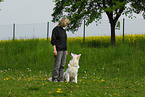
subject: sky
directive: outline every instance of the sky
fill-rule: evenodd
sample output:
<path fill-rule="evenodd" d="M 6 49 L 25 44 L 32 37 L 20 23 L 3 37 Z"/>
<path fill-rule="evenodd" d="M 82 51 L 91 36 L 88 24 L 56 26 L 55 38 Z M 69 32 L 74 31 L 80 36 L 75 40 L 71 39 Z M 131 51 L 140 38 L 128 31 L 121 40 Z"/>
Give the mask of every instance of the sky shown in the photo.
<path fill-rule="evenodd" d="M 53 13 L 53 9 L 55 5 L 55 3 L 51 1 L 54 1 L 52 0 L 3 0 L 5 1 L 1 3 L 0 6 L 1 11 L 0 12 L 0 24 L 7 24 L 16 23 L 20 24 L 31 23 L 41 23 L 45 22 L 50 21 L 52 17 L 51 18 L 52 11 Z"/>
<path fill-rule="evenodd" d="M 55 2 L 52 1 L 54 0 L 4 0 L 4 2 L 1 2 L 0 5 L 0 40 L 5 39 L 12 39 L 13 28 L 12 26 L 15 22 L 16 26 L 16 34 L 15 34 L 18 39 L 32 37 L 46 37 L 47 26 L 46 28 L 47 21 L 48 22 L 50 22 L 50 27 L 49 32 L 50 30 L 49 36 L 51 36 L 52 29 L 57 25 L 57 23 L 53 23 L 51 22 L 52 18 L 51 14 L 53 13 L 53 9 L 55 6 Z M 145 26 L 145 19 L 144 21 L 142 15 L 136 15 L 136 14 L 134 15 L 138 18 L 131 20 L 127 18 L 129 17 L 122 16 L 119 18 L 121 23 L 121 27 L 120 30 L 116 30 L 116 35 L 122 35 L 122 29 L 123 27 L 122 18 L 124 18 L 126 19 L 125 28 L 125 32 L 126 34 L 131 33 L 140 33 L 144 32 L 145 34 L 145 29 L 144 24 Z M 105 13 L 102 15 L 101 25 L 100 23 L 97 27 L 95 22 L 86 27 L 86 36 L 96 36 L 111 35 L 110 29 L 110 25 L 108 19 L 108 18 Z M 75 34 L 73 34 L 68 32 L 68 37 L 73 37 L 82 36 L 83 28 L 83 24 Z"/>
<path fill-rule="evenodd" d="M 0 25 L 11 24 L 15 23 L 19 24 L 36 23 L 41 23 L 49 21 L 53 20 L 52 19 L 51 14 L 53 13 L 53 9 L 55 5 L 55 1 L 54 3 L 53 0 L 3 0 L 5 1 L 1 3 L 0 6 L 1 11 L 0 12 Z M 103 18 L 101 19 L 107 20 L 106 14 L 103 14 Z M 142 18 L 142 15 L 135 15 L 139 18 Z"/>

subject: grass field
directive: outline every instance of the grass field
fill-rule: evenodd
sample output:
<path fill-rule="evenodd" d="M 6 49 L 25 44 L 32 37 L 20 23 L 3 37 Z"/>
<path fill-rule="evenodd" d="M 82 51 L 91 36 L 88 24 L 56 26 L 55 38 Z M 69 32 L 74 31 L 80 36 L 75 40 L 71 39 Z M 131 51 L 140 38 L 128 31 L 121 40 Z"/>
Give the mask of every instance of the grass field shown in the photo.
<path fill-rule="evenodd" d="M 54 63 L 53 49 L 50 43 L 45 39 L 36 39 L 20 40 L 16 40 L 0 41 L 0 97 L 60 97 L 64 96 L 69 97 L 113 97 L 117 96 L 126 97 L 145 97 L 145 38 L 145 34 L 140 35 L 126 35 L 123 43 L 122 40 L 122 36 L 116 36 L 116 46 L 111 48 L 110 40 L 110 36 L 102 36 L 86 37 L 84 45 L 82 37 L 68 38 L 68 53 L 73 52 L 71 53 L 82 54 L 80 60 L 80 66 L 78 76 L 78 83 L 66 82 L 62 83 L 58 82 L 58 83 L 49 82 L 47 78 L 51 77 L 52 72 Z M 67 64 L 71 58 L 68 54 L 67 59 Z M 65 66 L 67 69 L 67 65 Z"/>

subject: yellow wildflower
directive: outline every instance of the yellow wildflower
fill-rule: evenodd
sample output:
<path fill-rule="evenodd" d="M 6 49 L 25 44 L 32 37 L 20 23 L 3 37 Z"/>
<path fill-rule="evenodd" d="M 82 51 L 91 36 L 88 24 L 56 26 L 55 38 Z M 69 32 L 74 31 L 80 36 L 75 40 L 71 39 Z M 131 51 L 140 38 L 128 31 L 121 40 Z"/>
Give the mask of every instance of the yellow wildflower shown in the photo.
<path fill-rule="evenodd" d="M 30 78 L 28 78 L 28 81 L 30 81 Z"/>
<path fill-rule="evenodd" d="M 101 82 L 102 82 L 106 81 L 102 79 Z"/>
<path fill-rule="evenodd" d="M 6 78 L 7 81 L 9 78 Z"/>
<path fill-rule="evenodd" d="M 45 77 L 44 80 L 47 80 Z"/>
<path fill-rule="evenodd" d="M 63 93 L 63 90 L 62 92 L 60 88 L 58 88 L 57 93 Z"/>
<path fill-rule="evenodd" d="M 57 93 L 61 93 L 61 91 L 57 91 Z"/>
<path fill-rule="evenodd" d="M 116 93 L 112 94 L 116 96 L 117 94 Z"/>
<path fill-rule="evenodd" d="M 57 93 L 61 92 L 59 91 L 58 89 Z"/>

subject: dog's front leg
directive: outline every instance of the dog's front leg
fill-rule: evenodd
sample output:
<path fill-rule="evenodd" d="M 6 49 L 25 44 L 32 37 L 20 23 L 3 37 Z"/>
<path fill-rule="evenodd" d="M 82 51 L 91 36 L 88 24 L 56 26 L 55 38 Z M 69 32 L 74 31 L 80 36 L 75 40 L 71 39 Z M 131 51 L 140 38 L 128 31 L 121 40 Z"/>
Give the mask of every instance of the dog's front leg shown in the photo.
<path fill-rule="evenodd" d="M 69 74 L 66 74 L 66 81 L 69 82 Z"/>
<path fill-rule="evenodd" d="M 77 83 L 77 74 L 75 77 L 75 83 Z"/>

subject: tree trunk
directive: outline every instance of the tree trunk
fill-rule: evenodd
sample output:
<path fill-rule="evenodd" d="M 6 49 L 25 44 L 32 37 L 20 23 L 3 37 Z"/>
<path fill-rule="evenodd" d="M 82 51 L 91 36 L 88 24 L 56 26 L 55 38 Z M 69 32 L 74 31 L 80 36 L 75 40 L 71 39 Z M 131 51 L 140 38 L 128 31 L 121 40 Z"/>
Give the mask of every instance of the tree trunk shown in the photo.
<path fill-rule="evenodd" d="M 117 19 L 118 19 L 117 17 L 115 21 L 115 19 L 113 19 L 113 11 L 112 13 L 106 12 L 107 15 L 110 23 L 111 31 L 111 45 L 114 46 L 115 46 L 116 43 L 115 38 L 115 27 Z"/>
<path fill-rule="evenodd" d="M 111 22 L 110 24 L 111 28 L 111 45 L 114 46 L 115 46 L 116 43 L 115 38 L 115 22 Z"/>

